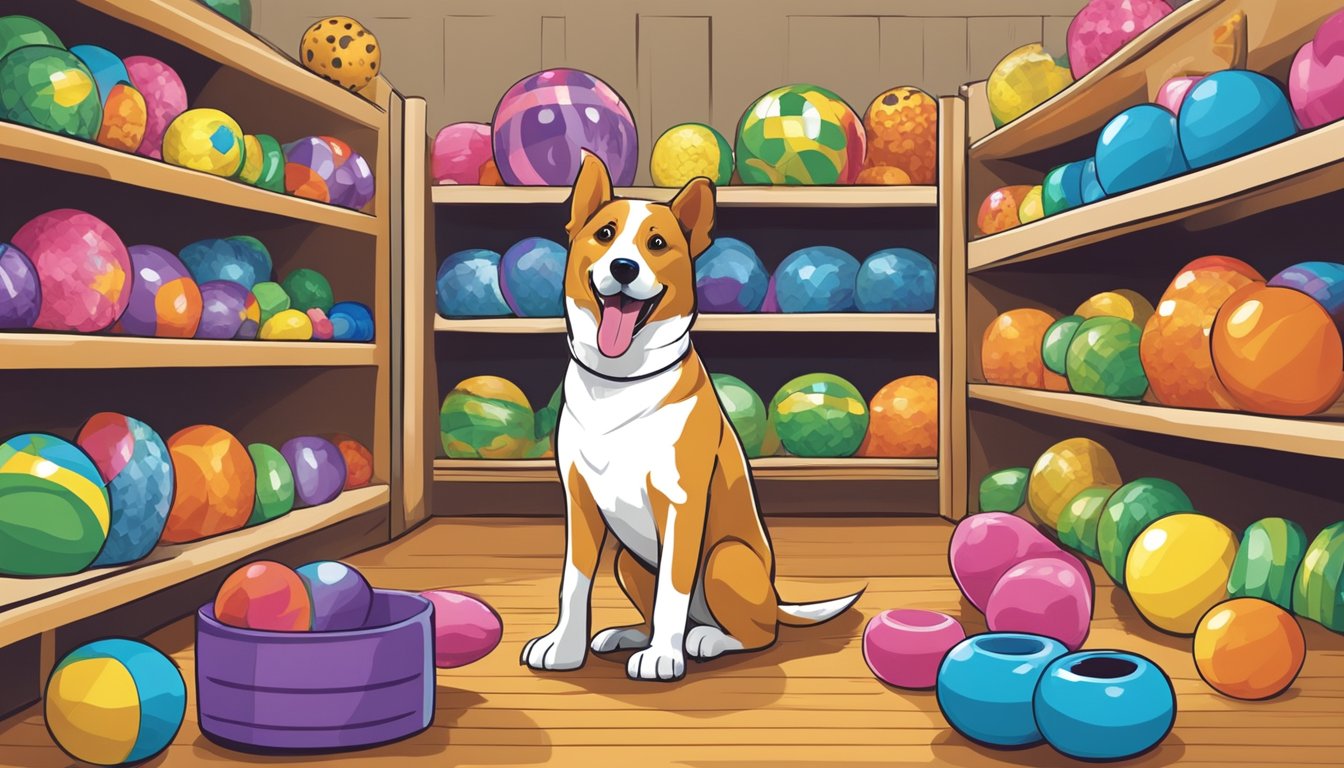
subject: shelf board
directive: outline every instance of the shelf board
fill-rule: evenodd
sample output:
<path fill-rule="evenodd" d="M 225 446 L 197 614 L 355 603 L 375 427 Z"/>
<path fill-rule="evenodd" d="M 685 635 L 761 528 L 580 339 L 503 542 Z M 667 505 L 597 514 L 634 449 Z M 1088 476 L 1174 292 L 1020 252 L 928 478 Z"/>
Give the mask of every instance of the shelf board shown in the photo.
<path fill-rule="evenodd" d="M 973 272 L 1044 257 L 1178 220 L 1185 220 L 1190 228 L 1202 228 L 1241 218 L 1255 213 L 1344 189 L 1344 120 L 1292 138 L 1242 157 L 973 241 L 968 246 L 968 269 Z"/>
<path fill-rule="evenodd" d="M 767 457 L 750 460 L 754 477 L 759 480 L 932 480 L 938 479 L 938 461 L 933 459 L 861 458 L 815 459 L 788 457 Z M 554 459 L 518 460 L 473 460 L 440 458 L 434 461 L 434 480 L 441 482 L 559 482 L 559 477 Z"/>
<path fill-rule="evenodd" d="M 301 99 L 370 128 L 378 129 L 386 124 L 386 114 L 377 105 L 310 72 L 284 53 L 196 0 L 78 0 L 81 4 L 183 46 L 221 64 L 249 75 Z"/>
<path fill-rule="evenodd" d="M 700 332 L 872 332 L 895 333 L 937 333 L 937 317 L 931 313 L 890 314 L 886 313 L 722 314 L 705 313 L 698 316 L 693 330 Z M 520 318 L 512 317 L 469 319 L 451 319 L 436 315 L 434 327 L 437 332 L 509 333 L 562 333 L 566 331 L 565 318 Z"/>
<path fill-rule="evenodd" d="M 367 343 L 171 339 L 67 334 L 24 333 L 0 333 L 0 370 L 42 369 L 174 368 L 219 367 L 349 367 L 377 365 L 377 345 Z"/>
<path fill-rule="evenodd" d="M 175 195 L 342 229 L 367 235 L 377 235 L 382 225 L 378 218 L 361 212 L 265 190 L 228 179 L 171 165 L 152 159 L 112 150 L 104 147 L 10 123 L 0 123 L 0 159 L 41 166 L 69 173 L 106 179 Z M 198 6 L 206 13 L 215 13 L 202 5 Z"/>
<path fill-rule="evenodd" d="M 146 559 L 127 565 L 95 569 L 68 576 L 36 578 L 0 578 L 0 647 L 120 606 L 246 558 L 268 548 L 282 544 L 390 504 L 389 487 L 382 485 L 346 491 L 329 504 L 297 510 L 267 523 L 188 544 L 159 546 Z"/>
<path fill-rule="evenodd" d="M 792 186 L 719 186 L 716 193 L 717 205 L 725 207 L 809 207 L 830 208 L 913 207 L 937 207 L 937 186 L 844 186 L 822 187 Z M 528 187 L 453 185 L 432 186 L 431 194 L 434 204 L 556 204 L 565 202 L 570 196 L 570 187 Z M 677 189 L 654 187 L 622 187 L 615 190 L 617 196 L 667 202 L 676 193 Z"/>
<path fill-rule="evenodd" d="M 968 389 L 971 399 L 1010 407 L 1023 411 L 1107 426 L 1191 439 L 1344 460 L 1344 402 L 1324 414 L 1308 418 L 1285 418 L 1237 412 L 1210 411 L 1176 408 L 1147 403 L 1135 404 L 1091 396 L 985 384 L 971 384 Z"/>

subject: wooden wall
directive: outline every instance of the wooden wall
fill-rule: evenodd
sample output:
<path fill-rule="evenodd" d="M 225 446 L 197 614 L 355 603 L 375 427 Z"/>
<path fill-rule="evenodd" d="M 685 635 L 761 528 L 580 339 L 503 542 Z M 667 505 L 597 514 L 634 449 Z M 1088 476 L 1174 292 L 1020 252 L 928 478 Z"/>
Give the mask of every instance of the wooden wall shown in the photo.
<path fill-rule="evenodd" d="M 831 88 L 861 111 L 886 87 L 915 84 L 937 95 L 952 94 L 964 82 L 985 78 L 1003 54 L 1027 42 L 1044 41 L 1051 50 L 1062 54 L 1067 25 L 1084 0 L 646 0 L 322 0 L 253 0 L 255 30 L 292 54 L 305 27 L 323 15 L 344 14 L 359 19 L 377 35 L 384 49 L 384 72 L 403 94 L 427 97 L 430 131 L 454 121 L 489 121 L 499 97 L 515 81 L 542 68 L 564 66 L 579 68 L 604 78 L 628 101 L 641 135 L 640 183 L 648 183 L 646 155 L 654 139 L 668 126 L 685 121 L 708 122 L 730 137 L 743 110 L 755 97 L 780 84 L 803 81 Z"/>

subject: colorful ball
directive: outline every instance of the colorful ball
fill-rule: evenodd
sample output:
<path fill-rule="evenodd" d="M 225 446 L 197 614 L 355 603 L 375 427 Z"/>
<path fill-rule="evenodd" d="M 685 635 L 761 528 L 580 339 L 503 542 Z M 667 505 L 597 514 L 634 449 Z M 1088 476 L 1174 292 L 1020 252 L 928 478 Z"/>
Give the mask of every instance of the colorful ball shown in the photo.
<path fill-rule="evenodd" d="M 907 248 L 890 248 L 876 251 L 864 260 L 856 277 L 855 304 L 857 309 L 864 312 L 925 312 L 933 310 L 935 304 L 936 274 L 932 262 L 921 253 Z"/>
<path fill-rule="evenodd" d="M 1098 538 L 1098 527 L 1107 502 L 1115 488 L 1103 485 L 1089 487 L 1080 492 L 1062 510 L 1057 526 L 1057 532 L 1060 543 L 1064 546 L 1094 560 L 1099 560 L 1101 556 Z"/>
<path fill-rule="evenodd" d="M 221 239 L 206 239 L 189 244 L 182 249 L 180 258 L 196 281 L 201 284 L 212 281 L 227 280 L 237 283 L 250 290 L 258 282 L 270 280 L 272 272 L 272 259 L 266 246 L 254 237 L 246 236 L 234 236 Z"/>
<path fill-rule="evenodd" d="M 342 16 L 324 18 L 305 30 L 300 43 L 300 61 L 313 73 L 350 91 L 357 91 L 368 85 L 378 74 L 381 63 L 381 49 L 374 34 L 353 18 Z"/>
<path fill-rule="evenodd" d="M 1044 216 L 1052 216 L 1067 210 L 1083 205 L 1082 187 L 1083 173 L 1087 161 L 1077 161 L 1057 166 L 1048 171 L 1042 183 L 1042 211 Z M 1023 218 L 1019 209 L 1019 221 Z"/>
<path fill-rule="evenodd" d="M 1013 513 L 1020 509 L 1026 502 L 1027 485 L 1029 477 L 1029 469 L 1024 467 L 1016 467 L 992 471 L 986 474 L 982 479 L 979 486 L 979 512 L 1002 512 Z"/>
<path fill-rule="evenodd" d="M 41 284 L 33 264 L 22 251 L 7 243 L 0 243 L 0 329 L 26 329 L 32 327 L 41 313 Z"/>
<path fill-rule="evenodd" d="M 98 468 L 80 448 L 58 437 L 37 433 L 24 433 L 11 438 L 0 445 L 0 574 L 16 576 L 49 576 L 76 573 L 88 567 L 98 556 L 108 537 L 111 516 L 109 497 Z"/>
<path fill-rule="evenodd" d="M 660 135 L 653 147 L 650 162 L 651 177 L 655 185 L 662 187 L 680 187 L 697 177 L 704 177 L 721 186 L 731 182 L 734 166 L 733 150 L 726 139 L 711 126 L 700 123 L 682 123 L 669 128 Z"/>
<path fill-rule="evenodd" d="M 867 142 L 867 157 L 868 169 L 887 167 L 897 169 L 906 175 L 905 181 L 887 181 L 882 183 L 893 183 L 931 185 L 936 182 L 938 104 L 931 95 L 913 86 L 902 86 L 886 91 L 873 100 L 866 110 L 863 121 Z"/>
<path fill-rule="evenodd" d="M 1027 193 L 1019 204 L 1018 210 L 1019 222 L 1025 224 L 1045 218 L 1044 206 L 1042 197 L 1043 193 L 1043 185 L 1036 185 Z"/>
<path fill-rule="evenodd" d="M 1042 353 L 1046 333 L 1054 322 L 1054 317 L 1043 310 L 1031 308 L 1009 310 L 995 318 L 985 330 L 981 348 L 981 364 L 984 378 L 988 383 L 1039 389 L 1045 388 L 1049 380 Z"/>
<path fill-rule="evenodd" d="M 864 168 L 855 179 L 854 183 L 860 185 L 877 185 L 890 186 L 909 185 L 913 183 L 908 173 L 902 169 L 891 166 L 870 166 Z"/>
<path fill-rule="evenodd" d="M 252 19 L 252 9 L 251 0 L 201 0 L 201 2 L 224 17 L 245 28 L 250 28 Z"/>
<path fill-rule="evenodd" d="M 257 178 L 253 183 L 259 188 L 279 193 L 285 193 L 285 161 L 283 149 L 279 143 L 274 137 L 264 134 L 256 134 L 255 138 L 259 146 L 262 157 L 261 168 Z"/>
<path fill-rule="evenodd" d="M 885 610 L 872 618 L 866 626 L 863 635 L 863 656 L 869 668 L 877 678 L 886 684 L 909 689 L 929 689 L 935 686 L 939 667 L 945 654 L 966 637 L 965 631 L 954 618 L 934 611 L 912 609 Z"/>
<path fill-rule="evenodd" d="M 747 313 L 759 311 L 770 280 L 765 267 L 751 246 L 736 238 L 722 237 L 715 239 L 708 249 L 695 260 L 696 288 L 699 310 L 711 313 Z"/>
<path fill-rule="evenodd" d="M 263 340 L 308 341 L 313 338 L 313 328 L 312 321 L 305 312 L 295 309 L 284 309 L 276 313 L 262 323 L 257 337 Z"/>
<path fill-rule="evenodd" d="M 225 280 L 205 282 L 199 286 L 202 307 L 200 319 L 194 337 L 204 339 L 254 339 L 258 333 L 260 311 L 256 299 L 248 289 L 237 283 Z"/>
<path fill-rule="evenodd" d="M 238 628 L 282 632 L 304 632 L 312 629 L 312 603 L 303 580 L 294 570 L 278 562 L 261 560 L 240 566 L 221 584 L 213 604 L 213 613 L 220 623 Z"/>
<path fill-rule="evenodd" d="M 186 686 L 180 670 L 168 657 L 148 644 L 131 639 L 109 638 L 85 644 L 65 656 L 52 672 L 45 690 L 43 712 L 47 728 L 56 744 L 73 759 L 97 765 L 112 766 L 138 764 L 159 754 L 170 745 L 183 724 L 187 703 Z"/>
<path fill-rule="evenodd" d="M 296 572 L 307 590 L 312 608 L 312 632 L 347 631 L 361 628 L 368 619 L 373 600 L 373 591 L 369 583 L 359 571 L 343 563 L 332 561 L 317 561 L 297 568 Z"/>
<path fill-rule="evenodd" d="M 1074 314 L 1085 319 L 1096 317 L 1115 317 L 1128 320 L 1142 327 L 1153 314 L 1154 309 L 1147 299 L 1137 292 L 1130 289 L 1118 289 L 1111 291 L 1105 291 L 1091 296 L 1077 307 Z"/>
<path fill-rule="evenodd" d="M 328 440 L 315 436 L 302 436 L 291 439 L 282 445 L 280 451 L 291 469 L 295 483 L 296 508 L 315 506 L 327 503 L 338 497 L 345 486 L 347 475 L 347 468 L 341 451 Z"/>
<path fill-rule="evenodd" d="M 162 151 L 164 161 L 170 164 L 225 177 L 235 176 L 243 162 L 243 131 L 233 118 L 219 110 L 207 108 L 198 108 L 184 111 L 170 123 L 163 138 Z"/>
<path fill-rule="evenodd" d="M 288 193 L 296 196 L 357 210 L 364 208 L 374 196 L 375 180 L 367 161 L 341 140 L 328 136 L 310 136 L 283 146 L 285 158 L 285 188 Z"/>
<path fill-rule="evenodd" d="M 1098 201 L 1106 197 L 1106 192 L 1101 185 L 1100 180 L 1097 174 L 1095 159 L 1090 158 L 1083 162 L 1080 184 L 1083 204 L 1090 204 Z"/>
<path fill-rule="evenodd" d="M 1193 503 L 1179 486 L 1162 478 L 1144 477 L 1127 483 L 1116 490 L 1107 500 L 1097 525 L 1096 542 L 1102 565 L 1117 584 L 1124 585 L 1127 559 L 1134 543 L 1145 529 L 1154 522 L 1169 515 L 1194 511 Z"/>
<path fill-rule="evenodd" d="M 922 375 L 913 375 L 896 379 L 883 386 L 873 397 L 869 404 L 870 419 L 868 429 L 856 455 L 870 457 L 926 458 L 938 456 L 938 388 L 936 379 Z"/>
<path fill-rule="evenodd" d="M 257 300 L 259 311 L 259 321 L 262 327 L 273 317 L 280 312 L 290 309 L 290 299 L 288 295 L 280 284 L 272 281 L 257 282 L 252 288 L 252 292 Z"/>
<path fill-rule="evenodd" d="M 259 181 L 263 171 L 266 160 L 264 151 L 259 139 L 255 135 L 243 134 L 243 161 L 238 170 L 236 178 L 244 183 L 255 186 Z"/>
<path fill-rule="evenodd" d="M 828 373 L 813 373 L 794 378 L 781 387 L 770 403 L 769 414 L 783 446 L 794 456 L 833 458 L 852 456 L 859 447 L 867 431 L 869 420 L 867 405 L 857 389 L 846 379 Z"/>
<path fill-rule="evenodd" d="M 1141 615 L 1157 628 L 1176 634 L 1187 635 L 1193 634 L 1200 619 L 1213 605 L 1226 599 L 1227 584 L 1237 548 L 1237 540 L 1231 529 L 1214 519 L 1194 513 L 1180 513 L 1161 518 L 1144 529 L 1129 553 L 1125 570 L 1125 585 Z"/>
<path fill-rule="evenodd" d="M 1344 264 L 1328 262 L 1312 261 L 1292 265 L 1271 278 L 1267 285 L 1274 287 L 1285 287 L 1292 288 L 1306 294 L 1318 302 L 1330 315 L 1337 327 L 1344 331 Z"/>
<path fill-rule="evenodd" d="M 128 249 L 132 277 L 130 294 L 127 308 L 113 328 L 114 332 L 138 336 L 153 336 L 177 338 L 190 338 L 196 333 L 203 309 L 200 289 L 182 263 L 170 251 L 151 245 L 135 245 Z"/>
<path fill-rule="evenodd" d="M 0 119 L 45 131 L 91 141 L 95 139 L 102 120 L 102 107 L 93 75 L 76 55 L 64 49 L 45 45 L 30 45 L 15 50 L 0 60 Z"/>
<path fill-rule="evenodd" d="M 1154 102 L 1174 114 L 1179 114 L 1180 108 L 1186 96 L 1191 88 L 1202 79 L 1202 76 L 1179 76 L 1167 80 L 1159 89 Z"/>
<path fill-rule="evenodd" d="M 812 246 L 797 250 L 784 259 L 773 276 L 779 310 L 788 313 L 827 312 L 846 312 L 855 310 L 855 291 L 860 265 L 856 259 L 844 250 L 829 246 Z"/>
<path fill-rule="evenodd" d="M 739 123 L 735 150 L 738 174 L 745 184 L 829 185 L 852 182 L 862 168 L 863 152 L 854 153 L 856 141 L 864 141 L 860 121 L 852 108 L 833 92 L 811 84 L 795 84 L 777 88 L 763 95 L 746 110 Z"/>
<path fill-rule="evenodd" d="M 1033 698 L 1032 709 L 1040 732 L 1054 749 L 1074 759 L 1097 762 L 1121 760 L 1146 752 L 1161 742 L 1173 727 L 1176 710 L 1175 694 L 1170 680 L 1162 669 L 1145 657 L 1122 651 L 1088 651 L 1071 654 L 1055 660 L 1041 676 Z"/>
<path fill-rule="evenodd" d="M 1020 208 L 1021 204 L 1035 187 L 1028 185 L 1016 185 L 999 188 L 990 193 L 982 202 L 977 215 L 977 227 L 982 235 L 992 235 L 1021 225 Z"/>
<path fill-rule="evenodd" d="M 478 376 L 461 381 L 445 396 L 440 413 L 441 438 L 445 454 L 450 458 L 522 458 L 530 448 L 535 435 L 535 415 L 525 395 L 516 385 L 502 378 L 491 376 Z"/>
<path fill-rule="evenodd" d="M 333 332 L 332 323 L 323 310 L 314 306 L 304 313 L 308 316 L 312 329 L 312 340 L 327 341 L 331 340 Z"/>
<path fill-rule="evenodd" d="M 70 52 L 79 57 L 93 75 L 103 108 L 101 123 L 96 139 L 99 144 L 127 152 L 135 152 L 144 138 L 148 117 L 147 107 L 143 96 L 130 83 L 130 76 L 122 60 L 107 49 L 92 45 L 78 45 L 70 47 Z"/>
<path fill-rule="evenodd" d="M 41 284 L 41 309 L 33 327 L 44 330 L 90 332 L 106 329 L 121 316 L 129 301 L 131 264 L 126 247 L 111 227 L 91 214 L 73 209 L 58 209 L 37 216 L 22 226 L 12 239 L 13 245 L 25 254 L 34 266 Z"/>
<path fill-rule="evenodd" d="M 511 185 L 539 185 L 564 186 L 572 184 L 577 177 L 584 149 L 593 152 L 602 160 L 615 184 L 626 187 L 633 183 L 639 156 L 637 131 L 630 110 L 618 94 L 605 82 L 593 75 L 574 69 L 557 68 L 534 73 L 512 85 L 497 105 L 492 122 L 493 156 L 504 182 Z"/>
<path fill-rule="evenodd" d="M 291 299 L 291 308 L 306 312 L 309 309 L 318 308 L 324 311 L 329 310 L 334 303 L 332 288 L 326 277 L 316 270 L 302 268 L 291 271 L 282 284 L 285 291 Z"/>
<path fill-rule="evenodd" d="M 371 451 L 362 443 L 349 435 L 340 433 L 325 436 L 340 451 L 346 467 L 346 480 L 342 490 L 348 490 L 368 486 L 372 481 L 374 470 L 373 457 Z"/>
<path fill-rule="evenodd" d="M 1060 550 L 1028 521 L 1009 513 L 987 511 L 963 518 L 955 527 L 949 545 L 949 562 L 952 574 L 959 588 L 969 602 L 979 610 L 985 610 L 992 592 L 1005 572 L 1024 560 L 1056 554 Z"/>
<path fill-rule="evenodd" d="M 100 412 L 90 417 L 80 430 L 75 442 L 91 457 L 107 486 L 111 515 L 107 541 L 93 563 L 94 567 L 117 565 L 136 561 L 148 555 L 160 538 L 172 503 L 175 481 L 174 470 L 167 446 L 154 430 L 141 421 L 118 413 Z"/>
<path fill-rule="evenodd" d="M 502 619 L 490 606 L 473 596 L 449 590 L 434 590 L 421 593 L 434 607 L 434 633 L 435 666 L 442 669 L 457 668 L 471 664 L 487 656 L 499 643 L 502 637 Z"/>
<path fill-rule="evenodd" d="M 431 174 L 436 184 L 452 184 L 475 185 L 480 184 L 484 164 L 492 158 L 491 126 L 483 123 L 460 122 L 447 125 L 440 129 L 435 137 L 430 150 Z"/>
<path fill-rule="evenodd" d="M 332 341 L 367 342 L 373 341 L 375 332 L 374 322 L 371 311 L 367 306 L 357 302 L 340 302 L 333 305 L 328 315 L 333 327 Z"/>
<path fill-rule="evenodd" d="M 1011 122 L 1057 94 L 1071 84 L 1074 78 L 1071 73 L 1066 59 L 1051 56 L 1040 43 L 1029 43 L 1010 52 L 992 70 L 986 83 L 986 93 L 995 127 Z"/>
<path fill-rule="evenodd" d="M 78 57 L 93 77 L 101 102 L 105 103 L 114 86 L 120 83 L 130 83 L 129 74 L 120 58 L 105 48 L 95 45 L 83 44 L 69 47 L 69 52 Z"/>
<path fill-rule="evenodd" d="M 1073 555 L 1058 550 L 1051 555 L 1028 558 L 1013 565 L 999 578 L 984 607 L 988 629 L 997 632 L 1031 632 L 1056 639 L 1072 651 L 1078 649 L 1088 636 L 1093 609 L 1093 583 L 1087 567 Z"/>
<path fill-rule="evenodd" d="M 1067 371 L 1067 356 L 1068 348 L 1085 318 L 1075 314 L 1055 320 L 1047 329 L 1042 339 L 1041 352 L 1042 362 L 1046 370 L 1059 375 L 1065 375 Z"/>
<path fill-rule="evenodd" d="M 1091 0 L 1075 16 L 1067 30 L 1068 61 L 1074 78 L 1079 78 L 1091 71 L 1130 41 L 1173 11 L 1165 0 Z"/>
<path fill-rule="evenodd" d="M 1124 399 L 1137 399 L 1142 397 L 1149 387 L 1140 356 L 1142 329 L 1133 322 L 1119 317 L 1099 316 L 1085 320 L 1078 328 L 1069 346 L 1066 361 L 1066 368 L 1069 386 L 1074 392 Z"/>
<path fill-rule="evenodd" d="M 1344 520 L 1325 527 L 1312 541 L 1308 547 L 1293 583 L 1292 609 L 1298 616 L 1315 621 L 1331 631 L 1338 633 L 1344 632 Z"/>
<path fill-rule="evenodd" d="M 753 458 L 761 456 L 761 451 L 766 429 L 767 414 L 764 402 L 752 388 L 737 377 L 721 373 L 713 373 L 711 379 L 717 396 L 741 442 L 747 456 Z"/>
<path fill-rule="evenodd" d="M 560 317 L 564 315 L 563 298 L 563 285 L 567 251 L 564 246 L 545 238 L 531 237 L 519 241 L 505 252 L 500 261 L 500 286 L 504 299 L 518 317 Z"/>
<path fill-rule="evenodd" d="M 1337 12 L 1328 18 L 1318 27 L 1312 40 L 1305 43 L 1298 51 L 1289 70 L 1288 81 L 1289 92 L 1297 122 L 1305 131 L 1344 118 L 1344 12 Z"/>
<path fill-rule="evenodd" d="M 147 56 L 131 56 L 123 60 L 133 86 L 144 98 L 147 111 L 147 118 L 144 136 L 136 152 L 143 156 L 162 159 L 162 144 L 169 125 L 188 108 L 188 99 L 185 86 L 175 70 L 160 60 Z"/>
<path fill-rule="evenodd" d="M 44 23 L 31 17 L 22 15 L 9 15 L 0 17 L 0 60 L 16 49 L 28 46 L 48 46 L 58 48 L 65 47 L 55 33 Z"/>
<path fill-rule="evenodd" d="M 1191 88 L 1182 105 L 1179 118 L 1180 146 L 1191 168 L 1203 168 L 1256 150 L 1289 138 L 1298 131 L 1289 100 L 1278 83 L 1259 73 L 1243 70 L 1224 70 L 1207 76 Z"/>
<path fill-rule="evenodd" d="M 1194 659 L 1200 675 L 1213 689 L 1236 699 L 1259 700 L 1276 697 L 1288 689 L 1302 669 L 1306 651 L 1304 634 L 1292 615 L 1274 603 L 1254 598 L 1238 598 L 1214 605 L 1200 620 L 1194 634 Z"/>
<path fill-rule="evenodd" d="M 969 637 L 952 648 L 944 658 L 938 672 L 936 688 L 938 705 L 947 722 L 959 733 L 973 741 L 995 747 L 1023 747 L 1038 743 L 1043 739 L 1034 717 L 1032 704 L 1033 694 L 1042 675 L 1051 662 L 1067 653 L 1067 649 L 1055 640 L 1035 634 L 987 633 Z"/>
<path fill-rule="evenodd" d="M 167 445 L 174 466 L 175 484 L 174 498 L 161 539 L 164 543 L 185 543 L 236 530 L 246 525 L 253 509 L 256 486 L 256 474 L 250 455 L 236 437 L 217 426 L 197 425 L 184 428 L 169 438 Z"/>
<path fill-rule="evenodd" d="M 1244 530 L 1228 583 L 1228 595 L 1233 598 L 1251 597 L 1270 601 L 1286 610 L 1292 610 L 1293 584 L 1306 554 L 1307 540 L 1305 532 L 1298 523 L 1280 517 L 1270 517 L 1256 521 Z"/>
<path fill-rule="evenodd" d="M 1076 437 L 1067 439 L 1053 445 L 1039 457 L 1032 470 L 1028 488 L 1028 503 L 1034 515 L 1049 528 L 1056 528 L 1062 511 L 1067 504 L 1086 488 L 1099 485 L 1117 487 L 1122 482 L 1114 460 L 1106 449 L 1098 443 L 1086 438 Z"/>
<path fill-rule="evenodd" d="M 1191 170 L 1182 151 L 1182 141 L 1178 136 L 1176 115 L 1151 103 L 1128 108 L 1115 117 L 1102 129 L 1096 147 L 1095 162 L 1098 179 L 1107 194 L 1113 195 L 1150 185 Z"/>
<path fill-rule="evenodd" d="M 251 514 L 246 524 L 252 526 L 281 517 L 293 509 L 295 494 L 294 478 L 288 463 L 277 449 L 266 443 L 252 443 L 247 446 L 248 453 L 252 460 L 256 477 L 256 492 Z"/>

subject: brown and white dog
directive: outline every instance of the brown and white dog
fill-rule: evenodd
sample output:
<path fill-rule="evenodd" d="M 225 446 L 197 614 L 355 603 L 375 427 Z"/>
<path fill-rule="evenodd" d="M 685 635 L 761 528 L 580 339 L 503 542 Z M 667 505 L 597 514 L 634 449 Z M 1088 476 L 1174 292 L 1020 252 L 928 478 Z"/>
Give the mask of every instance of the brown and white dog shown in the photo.
<path fill-rule="evenodd" d="M 696 317 L 694 259 L 709 247 L 715 215 L 714 187 L 708 179 L 694 178 L 667 204 L 614 198 L 609 175 L 599 158 L 587 153 L 573 189 L 568 233 L 570 244 L 564 288 L 571 360 L 563 387 L 563 401 L 556 434 L 557 461 L 567 500 L 567 541 L 557 626 L 523 648 L 521 661 L 534 669 L 567 670 L 583 666 L 589 646 L 597 654 L 634 648 L 626 669 L 630 679 L 675 680 L 685 675 L 685 657 L 704 660 L 730 652 L 762 649 L 774 643 L 778 624 L 805 626 L 827 621 L 853 605 L 859 594 L 805 605 L 780 604 L 775 588 L 773 552 L 760 514 L 745 453 L 688 335 Z M 608 529 L 620 543 L 615 569 L 619 584 L 643 616 L 643 624 L 605 629 L 589 641 L 591 585 Z"/>

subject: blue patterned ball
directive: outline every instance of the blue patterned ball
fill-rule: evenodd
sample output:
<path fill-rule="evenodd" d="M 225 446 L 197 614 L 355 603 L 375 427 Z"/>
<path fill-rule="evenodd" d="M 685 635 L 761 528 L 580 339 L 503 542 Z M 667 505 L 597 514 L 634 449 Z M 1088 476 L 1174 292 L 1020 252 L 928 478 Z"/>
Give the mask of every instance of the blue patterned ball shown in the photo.
<path fill-rule="evenodd" d="M 506 251 L 501 260 L 500 273 L 501 291 L 508 305 L 518 317 L 563 317 L 563 285 L 567 250 L 556 242 L 541 237 L 529 237 L 520 241 Z"/>
<path fill-rule="evenodd" d="M 764 300 L 769 280 L 765 267 L 755 252 L 746 242 L 733 238 L 723 237 L 717 239 L 695 262 L 697 296 L 700 310 L 713 313 L 746 313 L 759 311 Z"/>
<path fill-rule="evenodd" d="M 511 312 L 500 288 L 499 271 L 501 256 L 496 252 L 484 249 L 468 249 L 451 254 L 439 268 L 436 281 L 437 309 L 439 314 L 446 317 L 488 317 L 509 316 Z"/>
<path fill-rule="evenodd" d="M 333 327 L 332 341 L 368 342 L 373 340 L 375 331 L 374 321 L 370 309 L 359 302 L 339 302 L 333 305 L 328 315 Z"/>
<path fill-rule="evenodd" d="M 875 252 L 866 259 L 860 268 L 856 283 L 855 299 L 857 308 L 864 312 L 928 312 L 934 308 L 936 279 L 934 267 L 928 258 L 914 250 L 906 248 L 891 248 Z"/>
<path fill-rule="evenodd" d="M 92 459 L 107 484 L 111 513 L 111 521 L 106 543 L 91 567 L 116 565 L 136 561 L 150 553 L 162 534 L 174 495 L 174 469 L 166 444 L 152 428 L 137 419 L 113 412 L 101 412 L 90 417 L 79 433 L 76 442 Z"/>
<path fill-rule="evenodd" d="M 237 283 L 251 291 L 257 282 L 271 281 L 272 272 L 272 259 L 265 245 L 255 238 L 248 236 L 234 236 L 220 239 L 207 239 L 190 244 L 183 248 L 178 256 L 198 284 L 219 280 L 225 280 Z"/>
<path fill-rule="evenodd" d="M 775 275 L 775 287 L 779 310 L 786 313 L 831 312 L 846 312 L 855 310 L 855 288 L 860 265 L 854 257 L 839 248 L 827 246 L 812 246 L 795 251 L 783 261 Z"/>

